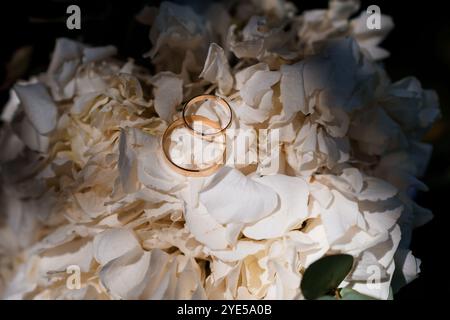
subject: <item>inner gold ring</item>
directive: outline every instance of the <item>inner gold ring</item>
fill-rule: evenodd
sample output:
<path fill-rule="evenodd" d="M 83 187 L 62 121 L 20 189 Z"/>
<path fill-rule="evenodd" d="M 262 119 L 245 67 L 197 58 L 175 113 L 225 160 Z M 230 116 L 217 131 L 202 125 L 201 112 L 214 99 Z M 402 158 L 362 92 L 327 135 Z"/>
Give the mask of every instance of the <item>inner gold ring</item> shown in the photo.
<path fill-rule="evenodd" d="M 232 110 L 230 106 L 223 98 L 213 95 L 200 95 L 193 98 L 186 103 L 183 108 L 182 113 L 182 119 L 187 128 L 188 128 L 195 133 L 202 136 L 206 137 L 211 136 L 215 136 L 222 133 L 231 125 L 232 121 Z M 219 124 L 218 128 L 216 127 L 219 131 L 213 133 L 209 133 L 199 132 L 194 129 L 192 125 L 192 120 L 189 124 L 188 118 L 190 117 L 186 115 L 187 110 L 193 105 L 198 102 L 207 100 L 215 100 L 219 105 L 228 110 L 229 114 L 229 120 L 226 125 L 222 128 Z M 213 120 L 207 119 L 211 122 Z M 203 117 L 206 119 L 208 118 Z"/>
<path fill-rule="evenodd" d="M 169 125 L 165 131 L 162 137 L 162 148 L 164 156 L 169 166 L 175 171 L 180 174 L 185 176 L 196 177 L 203 177 L 208 176 L 215 172 L 223 165 L 223 161 L 217 163 L 211 166 L 201 169 L 196 169 L 186 168 L 179 165 L 172 161 L 169 154 L 170 142 L 171 142 L 169 138 L 173 131 L 177 128 L 185 126 L 185 122 L 184 118 L 179 118 L 181 119 L 176 120 Z M 221 129 L 220 124 L 205 117 L 197 115 L 186 116 L 192 121 L 200 121 L 213 128 L 217 129 Z M 221 133 L 225 137 L 223 130 L 215 134 Z"/>

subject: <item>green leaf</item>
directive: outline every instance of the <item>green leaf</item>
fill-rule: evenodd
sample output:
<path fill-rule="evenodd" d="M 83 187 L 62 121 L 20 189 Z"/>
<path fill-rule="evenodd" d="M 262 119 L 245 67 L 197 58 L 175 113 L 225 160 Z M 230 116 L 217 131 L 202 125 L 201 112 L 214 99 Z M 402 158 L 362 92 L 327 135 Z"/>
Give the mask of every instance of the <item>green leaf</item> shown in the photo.
<path fill-rule="evenodd" d="M 322 296 L 316 299 L 317 300 L 337 300 L 336 297 L 329 295 L 324 295 L 326 296 Z"/>
<path fill-rule="evenodd" d="M 351 255 L 343 254 L 338 254 L 336 255 L 332 255 L 326 256 L 312 263 L 305 271 L 301 284 L 301 290 L 306 299 L 315 299 L 324 296 L 337 289 L 337 288 L 351 270 L 353 265 L 353 258 Z"/>
<path fill-rule="evenodd" d="M 387 300 L 394 300 L 393 290 L 391 286 L 390 286 L 389 290 L 389 294 Z"/>
<path fill-rule="evenodd" d="M 374 298 L 360 293 L 350 288 L 342 288 L 340 291 L 341 299 L 344 300 L 378 300 Z"/>

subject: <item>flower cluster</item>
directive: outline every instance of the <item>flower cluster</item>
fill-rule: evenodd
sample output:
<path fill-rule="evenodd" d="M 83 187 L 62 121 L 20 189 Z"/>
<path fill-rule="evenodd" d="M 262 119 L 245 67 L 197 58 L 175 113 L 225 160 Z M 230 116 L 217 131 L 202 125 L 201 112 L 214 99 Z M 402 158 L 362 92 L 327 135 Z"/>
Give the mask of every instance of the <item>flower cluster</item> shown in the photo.
<path fill-rule="evenodd" d="M 412 229 L 430 220 L 431 213 L 413 202 L 411 191 L 427 189 L 417 178 L 424 172 L 432 148 L 419 140 L 439 115 L 438 99 L 434 91 L 424 90 L 414 77 L 392 82 L 379 62 L 389 54 L 378 45 L 393 26 L 391 19 L 382 15 L 382 30 L 367 30 L 365 13 L 350 19 L 359 9 L 359 2 L 331 0 L 328 9 L 299 12 L 285 0 L 253 1 L 211 4 L 201 16 L 188 7 L 164 1 L 159 8 L 145 8 L 136 19 L 150 26 L 151 51 L 146 54 L 155 65 L 155 74 L 134 64 L 132 60 L 125 63 L 114 59 L 115 47 L 92 47 L 67 39 L 58 39 L 47 71 L 25 82 L 16 83 L 2 115 L 3 125 L 0 134 L 1 205 L 0 220 L 0 296 L 9 299 L 303 299 L 300 285 L 305 268 L 324 255 L 344 252 L 355 257 L 355 266 L 342 285 L 379 299 L 388 299 L 391 291 L 416 278 L 420 262 L 408 250 Z M 210 92 L 229 97 L 234 114 L 232 129 L 280 129 L 279 167 L 270 173 L 262 170 L 263 164 L 258 162 L 244 166 L 227 165 L 208 178 L 187 178 L 172 171 L 163 160 L 160 139 L 169 122 L 178 116 L 180 104 L 193 96 Z M 68 267 L 74 265 L 81 269 L 81 289 L 67 287 Z M 365 285 L 372 275 L 366 266 L 376 266 L 379 271 L 378 287 Z"/>

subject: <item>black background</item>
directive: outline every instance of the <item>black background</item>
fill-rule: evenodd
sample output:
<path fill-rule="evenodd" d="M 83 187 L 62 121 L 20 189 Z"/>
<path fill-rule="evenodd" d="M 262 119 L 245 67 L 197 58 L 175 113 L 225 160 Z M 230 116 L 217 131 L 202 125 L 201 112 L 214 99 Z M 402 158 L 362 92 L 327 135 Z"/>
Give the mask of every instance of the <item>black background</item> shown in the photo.
<path fill-rule="evenodd" d="M 449 296 L 450 290 L 450 282 L 448 274 L 447 258 L 450 232 L 449 210 L 450 162 L 449 121 L 450 83 L 450 12 L 447 8 L 446 1 L 370 1 L 361 1 L 361 11 L 373 3 L 380 6 L 382 13 L 392 16 L 396 26 L 382 46 L 391 52 L 391 56 L 383 62 L 389 74 L 394 81 L 410 75 L 416 76 L 422 83 L 424 88 L 432 88 L 438 91 L 443 116 L 424 139 L 434 145 L 434 151 L 427 173 L 422 179 L 430 188 L 430 192 L 418 194 L 417 203 L 432 210 L 435 216 L 433 221 L 415 231 L 411 247 L 414 254 L 422 260 L 422 273 L 418 278 L 395 295 L 395 299 L 426 299 Z M 140 25 L 134 21 L 134 15 L 147 3 L 156 4 L 160 1 L 69 1 L 65 0 L 17 1 L 2 1 L 0 7 L 0 110 L 8 97 L 8 86 L 4 87 L 5 67 L 15 49 L 27 45 L 34 47 L 31 62 L 24 77 L 46 70 L 55 39 L 62 36 L 77 39 L 93 45 L 116 45 L 122 58 L 133 57 L 137 63 L 151 68 L 149 60 L 142 58 L 142 54 L 148 51 L 151 45 L 148 39 L 148 27 Z M 82 30 L 67 30 L 66 25 L 66 7 L 71 4 L 79 4 L 82 14 Z M 295 1 L 299 11 L 327 7 L 327 1 Z M 200 12 L 209 1 L 173 1 L 173 2 L 189 4 Z"/>

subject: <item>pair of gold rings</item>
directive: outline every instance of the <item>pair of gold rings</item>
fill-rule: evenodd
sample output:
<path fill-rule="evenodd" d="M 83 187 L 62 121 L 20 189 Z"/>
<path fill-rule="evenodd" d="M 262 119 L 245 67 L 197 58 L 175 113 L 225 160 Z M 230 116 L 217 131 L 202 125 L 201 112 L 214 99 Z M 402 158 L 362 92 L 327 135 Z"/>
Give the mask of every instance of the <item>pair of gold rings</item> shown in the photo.
<path fill-rule="evenodd" d="M 213 95 L 200 95 L 193 98 L 184 104 L 181 117 L 170 124 L 165 131 L 162 137 L 162 148 L 164 156 L 169 166 L 176 172 L 182 175 L 192 177 L 201 177 L 208 176 L 215 172 L 221 167 L 224 162 L 224 153 L 222 154 L 222 158 L 212 165 L 202 168 L 192 168 L 184 167 L 174 162 L 170 156 L 171 136 L 174 131 L 178 128 L 187 128 L 190 134 L 201 138 L 202 140 L 211 141 L 220 136 L 225 140 L 225 130 L 232 124 L 232 110 L 230 106 L 223 98 Z M 225 110 L 230 115 L 223 126 L 220 121 L 215 121 L 201 115 L 191 114 L 189 113 L 198 103 L 212 101 Z M 209 132 L 204 132 L 198 129 L 196 125 L 193 123 L 198 122 L 209 127 Z"/>

